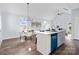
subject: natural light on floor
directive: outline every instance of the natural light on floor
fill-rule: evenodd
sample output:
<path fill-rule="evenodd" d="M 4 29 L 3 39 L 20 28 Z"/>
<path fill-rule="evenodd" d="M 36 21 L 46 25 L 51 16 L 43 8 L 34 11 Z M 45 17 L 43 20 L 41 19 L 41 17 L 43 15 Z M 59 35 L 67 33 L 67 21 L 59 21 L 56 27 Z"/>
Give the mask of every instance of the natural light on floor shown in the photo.
<path fill-rule="evenodd" d="M 71 40 L 71 34 L 68 34 L 65 38 L 69 40 Z"/>

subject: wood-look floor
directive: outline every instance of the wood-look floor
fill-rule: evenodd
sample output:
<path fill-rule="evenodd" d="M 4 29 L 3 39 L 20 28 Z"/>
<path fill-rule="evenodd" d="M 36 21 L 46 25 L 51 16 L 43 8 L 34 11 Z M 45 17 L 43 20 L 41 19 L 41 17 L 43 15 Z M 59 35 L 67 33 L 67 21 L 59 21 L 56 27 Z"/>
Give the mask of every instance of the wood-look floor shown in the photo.
<path fill-rule="evenodd" d="M 36 46 L 36 45 L 33 41 L 29 40 L 27 40 L 23 42 L 21 42 L 19 38 L 17 39 L 12 39 L 4 40 L 1 45 L 0 50 L 0 55 L 43 55 L 41 53 L 37 51 Z M 77 40 L 68 40 L 68 38 L 65 42 L 65 44 L 64 44 L 56 50 L 51 53 L 53 55 L 79 55 L 79 41 Z M 32 48 L 32 51 L 28 51 L 28 48 Z"/>
<path fill-rule="evenodd" d="M 40 55 L 41 53 L 36 50 L 36 45 L 33 41 L 29 40 L 25 41 L 26 42 L 21 42 L 20 39 L 7 39 L 9 40 L 4 40 L 2 43 L 0 50 L 0 55 Z M 32 48 L 31 52 L 30 50 L 29 52 L 28 48 Z"/>
<path fill-rule="evenodd" d="M 66 40 L 65 43 L 66 44 L 64 44 L 58 48 L 58 49 L 53 52 L 52 51 L 52 55 L 79 55 L 79 40 L 73 39 L 69 40 Z"/>

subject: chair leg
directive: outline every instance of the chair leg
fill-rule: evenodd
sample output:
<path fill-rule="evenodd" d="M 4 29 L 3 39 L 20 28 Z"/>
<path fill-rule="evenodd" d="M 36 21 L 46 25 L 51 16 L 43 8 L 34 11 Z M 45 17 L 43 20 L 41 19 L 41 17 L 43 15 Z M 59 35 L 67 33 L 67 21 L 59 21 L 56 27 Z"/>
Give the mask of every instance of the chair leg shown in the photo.
<path fill-rule="evenodd" d="M 21 39 L 21 34 L 20 36 L 20 41 Z"/>
<path fill-rule="evenodd" d="M 36 45 L 37 43 L 37 37 L 35 43 Z"/>
<path fill-rule="evenodd" d="M 25 40 L 27 40 L 27 38 L 28 37 L 24 36 Z"/>

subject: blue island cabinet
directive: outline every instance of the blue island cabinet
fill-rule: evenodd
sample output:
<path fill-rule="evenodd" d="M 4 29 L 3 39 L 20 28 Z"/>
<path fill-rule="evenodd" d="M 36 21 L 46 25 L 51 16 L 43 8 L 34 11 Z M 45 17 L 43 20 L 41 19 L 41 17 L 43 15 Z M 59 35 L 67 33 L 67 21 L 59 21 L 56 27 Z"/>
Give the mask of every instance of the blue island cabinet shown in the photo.
<path fill-rule="evenodd" d="M 57 47 L 57 33 L 53 33 L 55 34 L 51 34 L 51 51 L 55 50 Z"/>

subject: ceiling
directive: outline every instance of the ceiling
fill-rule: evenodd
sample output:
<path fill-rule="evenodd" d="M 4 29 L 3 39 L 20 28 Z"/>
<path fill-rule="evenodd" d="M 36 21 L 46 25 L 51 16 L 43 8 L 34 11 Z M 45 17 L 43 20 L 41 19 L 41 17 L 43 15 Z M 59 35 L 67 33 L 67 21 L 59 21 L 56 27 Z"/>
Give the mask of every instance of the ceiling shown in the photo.
<path fill-rule="evenodd" d="M 70 9 L 74 9 L 79 8 L 79 4 L 77 3 L 30 3 L 29 8 L 29 13 L 31 17 L 48 17 L 48 14 L 51 18 L 55 13 L 56 15 L 57 10 L 60 9 L 65 8 Z M 0 3 L 0 11 L 3 12 L 7 12 L 19 15 L 27 15 L 27 4 L 25 3 Z"/>

